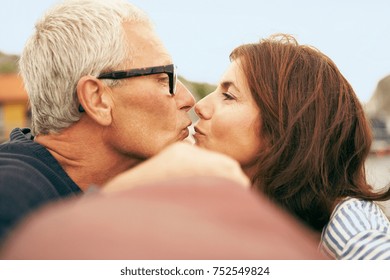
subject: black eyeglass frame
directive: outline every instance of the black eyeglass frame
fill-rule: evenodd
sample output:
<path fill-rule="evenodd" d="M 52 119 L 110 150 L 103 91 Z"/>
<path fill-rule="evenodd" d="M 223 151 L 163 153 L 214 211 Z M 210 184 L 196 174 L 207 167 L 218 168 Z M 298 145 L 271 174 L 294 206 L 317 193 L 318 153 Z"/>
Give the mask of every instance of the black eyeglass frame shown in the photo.
<path fill-rule="evenodd" d="M 176 92 L 177 77 L 176 68 L 175 64 L 168 64 L 170 65 L 157 66 L 140 68 L 118 71 L 109 72 L 100 74 L 97 78 L 100 79 L 111 79 L 115 80 L 135 77 L 151 75 L 158 74 L 166 73 L 169 78 L 169 93 L 173 96 Z M 85 112 L 84 108 L 80 104 L 78 110 L 80 112 Z"/>
<path fill-rule="evenodd" d="M 151 75 L 158 74 L 166 73 L 169 78 L 169 91 L 171 95 L 175 95 L 176 91 L 177 75 L 176 71 L 176 67 L 173 63 L 168 65 L 159 66 L 131 69 L 127 70 L 104 73 L 101 74 L 96 78 L 101 79 L 111 79 L 115 80 L 135 77 Z"/>

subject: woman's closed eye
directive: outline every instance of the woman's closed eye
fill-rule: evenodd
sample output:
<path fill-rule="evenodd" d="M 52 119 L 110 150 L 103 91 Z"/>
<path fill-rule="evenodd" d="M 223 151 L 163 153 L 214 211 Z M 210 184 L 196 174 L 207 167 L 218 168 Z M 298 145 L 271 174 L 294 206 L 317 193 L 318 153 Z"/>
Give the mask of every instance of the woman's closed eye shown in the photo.
<path fill-rule="evenodd" d="M 223 97 L 224 95 L 224 100 L 234 100 L 236 99 L 235 96 L 228 92 L 222 92 Z"/>

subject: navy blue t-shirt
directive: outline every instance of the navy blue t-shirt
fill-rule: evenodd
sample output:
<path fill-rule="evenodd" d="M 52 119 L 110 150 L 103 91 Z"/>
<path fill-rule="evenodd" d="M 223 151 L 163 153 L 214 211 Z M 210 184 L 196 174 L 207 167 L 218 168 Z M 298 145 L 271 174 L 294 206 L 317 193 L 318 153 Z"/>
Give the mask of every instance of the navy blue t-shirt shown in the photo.
<path fill-rule="evenodd" d="M 45 147 L 33 141 L 33 137 L 29 128 L 22 129 L 16 128 L 11 132 L 9 141 L 0 145 L 0 241 L 5 237 L 8 232 L 17 222 L 28 214 L 47 203 L 63 198 L 83 193 L 81 190 L 67 174 L 56 160 Z"/>

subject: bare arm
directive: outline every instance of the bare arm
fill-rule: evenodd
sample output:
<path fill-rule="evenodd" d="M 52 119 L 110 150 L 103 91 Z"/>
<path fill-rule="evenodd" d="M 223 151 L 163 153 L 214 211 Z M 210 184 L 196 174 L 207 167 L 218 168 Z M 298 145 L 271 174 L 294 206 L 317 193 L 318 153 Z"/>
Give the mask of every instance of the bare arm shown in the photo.
<path fill-rule="evenodd" d="M 219 153 L 213 152 L 185 143 L 175 143 L 165 149 L 157 155 L 133 168 L 119 175 L 107 183 L 101 191 L 108 192 L 119 190 L 146 183 L 171 178 L 179 178 L 195 176 L 213 176 L 225 178 L 239 183 L 244 187 L 250 187 L 250 181 L 243 172 L 238 162 L 227 156 Z"/>

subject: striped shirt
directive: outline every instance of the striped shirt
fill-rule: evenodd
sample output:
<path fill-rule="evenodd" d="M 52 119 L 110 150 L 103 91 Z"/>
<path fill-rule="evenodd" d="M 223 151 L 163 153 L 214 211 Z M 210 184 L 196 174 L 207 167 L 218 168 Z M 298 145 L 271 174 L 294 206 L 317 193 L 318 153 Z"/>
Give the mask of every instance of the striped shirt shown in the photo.
<path fill-rule="evenodd" d="M 379 206 L 374 202 L 362 200 L 354 198 L 347 198 L 336 206 L 332 214 L 329 223 L 323 228 L 321 239 L 320 250 L 332 258 L 339 259 L 348 259 L 352 260 L 365 259 L 382 259 L 390 260 L 390 224 L 389 220 Z"/>

